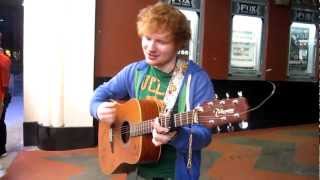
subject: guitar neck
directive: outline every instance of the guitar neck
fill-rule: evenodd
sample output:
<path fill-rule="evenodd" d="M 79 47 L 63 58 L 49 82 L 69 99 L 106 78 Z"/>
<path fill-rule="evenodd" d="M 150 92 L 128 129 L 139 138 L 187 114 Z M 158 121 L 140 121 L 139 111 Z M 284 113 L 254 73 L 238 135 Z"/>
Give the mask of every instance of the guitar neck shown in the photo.
<path fill-rule="evenodd" d="M 204 104 L 191 111 L 187 112 L 166 115 L 162 115 L 158 116 L 160 125 L 169 129 L 173 129 L 184 125 L 195 124 L 200 124 L 205 126 L 209 128 L 216 127 L 222 125 L 243 121 L 247 119 L 247 112 L 248 106 L 245 98 L 242 97 L 235 99 L 215 100 L 211 102 Z M 129 127 L 130 129 L 130 136 L 138 136 L 148 134 L 152 132 L 152 125 L 153 119 L 151 120 L 147 120 L 137 124 L 133 124 Z"/>
<path fill-rule="evenodd" d="M 193 111 L 190 112 L 186 112 L 182 113 L 172 114 L 168 116 L 159 116 L 159 122 L 162 127 L 165 127 L 169 129 L 173 129 L 185 125 L 193 124 L 197 123 L 197 118 L 196 114 L 198 114 Z M 140 123 L 130 125 L 130 136 L 139 136 L 149 134 L 152 132 L 152 124 L 153 120 L 147 120 Z"/>

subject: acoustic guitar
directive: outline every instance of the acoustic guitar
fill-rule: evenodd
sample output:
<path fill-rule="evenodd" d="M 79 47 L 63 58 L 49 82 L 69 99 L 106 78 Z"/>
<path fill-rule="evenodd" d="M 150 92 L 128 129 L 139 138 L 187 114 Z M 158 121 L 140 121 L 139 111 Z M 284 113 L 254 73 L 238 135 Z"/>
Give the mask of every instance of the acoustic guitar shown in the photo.
<path fill-rule="evenodd" d="M 160 108 L 159 103 L 151 99 L 142 100 L 132 99 L 124 103 L 117 103 L 116 108 L 116 120 L 111 126 L 104 122 L 100 121 L 99 124 L 98 151 L 100 167 L 105 174 L 109 174 L 126 173 L 134 170 L 136 164 L 154 162 L 159 159 L 161 152 L 161 146 L 155 147 L 152 142 L 152 123 L 157 116 L 161 126 L 171 129 L 177 128 L 185 125 L 200 124 L 209 128 L 215 127 L 219 127 L 222 125 L 228 125 L 230 128 L 231 123 L 240 122 L 244 122 L 247 118 L 247 111 L 248 107 L 246 99 L 243 96 L 238 98 L 229 98 L 222 100 L 216 100 L 203 104 L 200 106 L 189 112 L 180 113 L 168 115 L 159 115 Z"/>

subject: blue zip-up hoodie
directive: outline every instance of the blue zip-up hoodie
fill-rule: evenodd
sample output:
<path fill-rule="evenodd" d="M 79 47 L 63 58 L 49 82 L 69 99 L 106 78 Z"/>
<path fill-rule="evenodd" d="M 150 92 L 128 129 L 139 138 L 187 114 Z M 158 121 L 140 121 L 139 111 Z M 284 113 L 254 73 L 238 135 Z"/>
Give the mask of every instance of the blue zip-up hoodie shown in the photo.
<path fill-rule="evenodd" d="M 200 174 L 201 154 L 201 149 L 208 145 L 211 141 L 211 130 L 201 125 L 195 124 L 191 126 L 190 125 L 179 128 L 176 137 L 169 142 L 169 144 L 176 148 L 175 175 L 175 179 L 180 180 L 194 180 L 199 179 Z M 137 93 L 135 87 L 140 85 L 148 69 L 148 64 L 143 60 L 128 65 L 111 79 L 101 85 L 95 90 L 94 95 L 91 101 L 90 110 L 91 115 L 98 120 L 97 113 L 97 107 L 103 102 L 113 99 L 117 100 L 129 98 L 135 98 Z M 191 110 L 202 103 L 213 100 L 214 94 L 213 86 L 206 72 L 203 70 L 196 64 L 191 61 L 189 61 L 188 69 L 184 77 L 184 84 L 186 87 L 186 107 L 187 111 Z M 192 169 L 187 168 L 189 140 L 190 134 L 192 134 Z M 141 74 L 137 78 L 137 71 Z"/>

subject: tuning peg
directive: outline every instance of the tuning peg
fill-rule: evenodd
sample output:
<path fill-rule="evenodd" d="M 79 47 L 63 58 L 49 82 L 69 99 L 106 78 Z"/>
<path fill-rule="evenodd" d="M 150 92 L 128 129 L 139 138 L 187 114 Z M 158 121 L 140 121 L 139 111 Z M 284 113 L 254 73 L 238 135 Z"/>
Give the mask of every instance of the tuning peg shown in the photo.
<path fill-rule="evenodd" d="M 232 101 L 233 104 L 238 104 L 239 102 L 239 100 L 237 99 L 235 99 L 233 100 Z"/>
<path fill-rule="evenodd" d="M 224 105 L 226 102 L 223 100 L 222 99 L 219 103 L 219 104 Z"/>
<path fill-rule="evenodd" d="M 233 117 L 234 116 L 236 118 L 240 118 L 240 114 L 238 113 L 234 113 Z"/>
<path fill-rule="evenodd" d="M 210 122 L 209 123 L 214 125 L 215 123 L 216 122 L 212 119 L 208 121 Z"/>
<path fill-rule="evenodd" d="M 243 130 L 248 128 L 248 122 L 244 121 L 242 121 L 238 124 L 241 129 L 243 129 Z"/>
<path fill-rule="evenodd" d="M 233 132 L 234 131 L 234 127 L 230 122 L 227 126 L 228 133 L 229 132 Z"/>
<path fill-rule="evenodd" d="M 237 93 L 239 97 L 242 97 L 243 96 L 242 91 L 238 91 Z"/>
<path fill-rule="evenodd" d="M 229 93 L 226 93 L 226 97 L 228 100 L 230 96 Z"/>

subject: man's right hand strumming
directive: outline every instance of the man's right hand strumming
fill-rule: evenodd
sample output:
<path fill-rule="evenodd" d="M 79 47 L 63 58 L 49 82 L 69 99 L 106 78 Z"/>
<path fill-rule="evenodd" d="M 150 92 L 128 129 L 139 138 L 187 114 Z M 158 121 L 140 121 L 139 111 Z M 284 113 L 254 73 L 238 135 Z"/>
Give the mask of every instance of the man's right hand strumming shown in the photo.
<path fill-rule="evenodd" d="M 97 109 L 97 116 L 99 120 L 106 122 L 110 125 L 114 122 L 116 113 L 116 102 L 104 102 L 100 104 Z"/>

